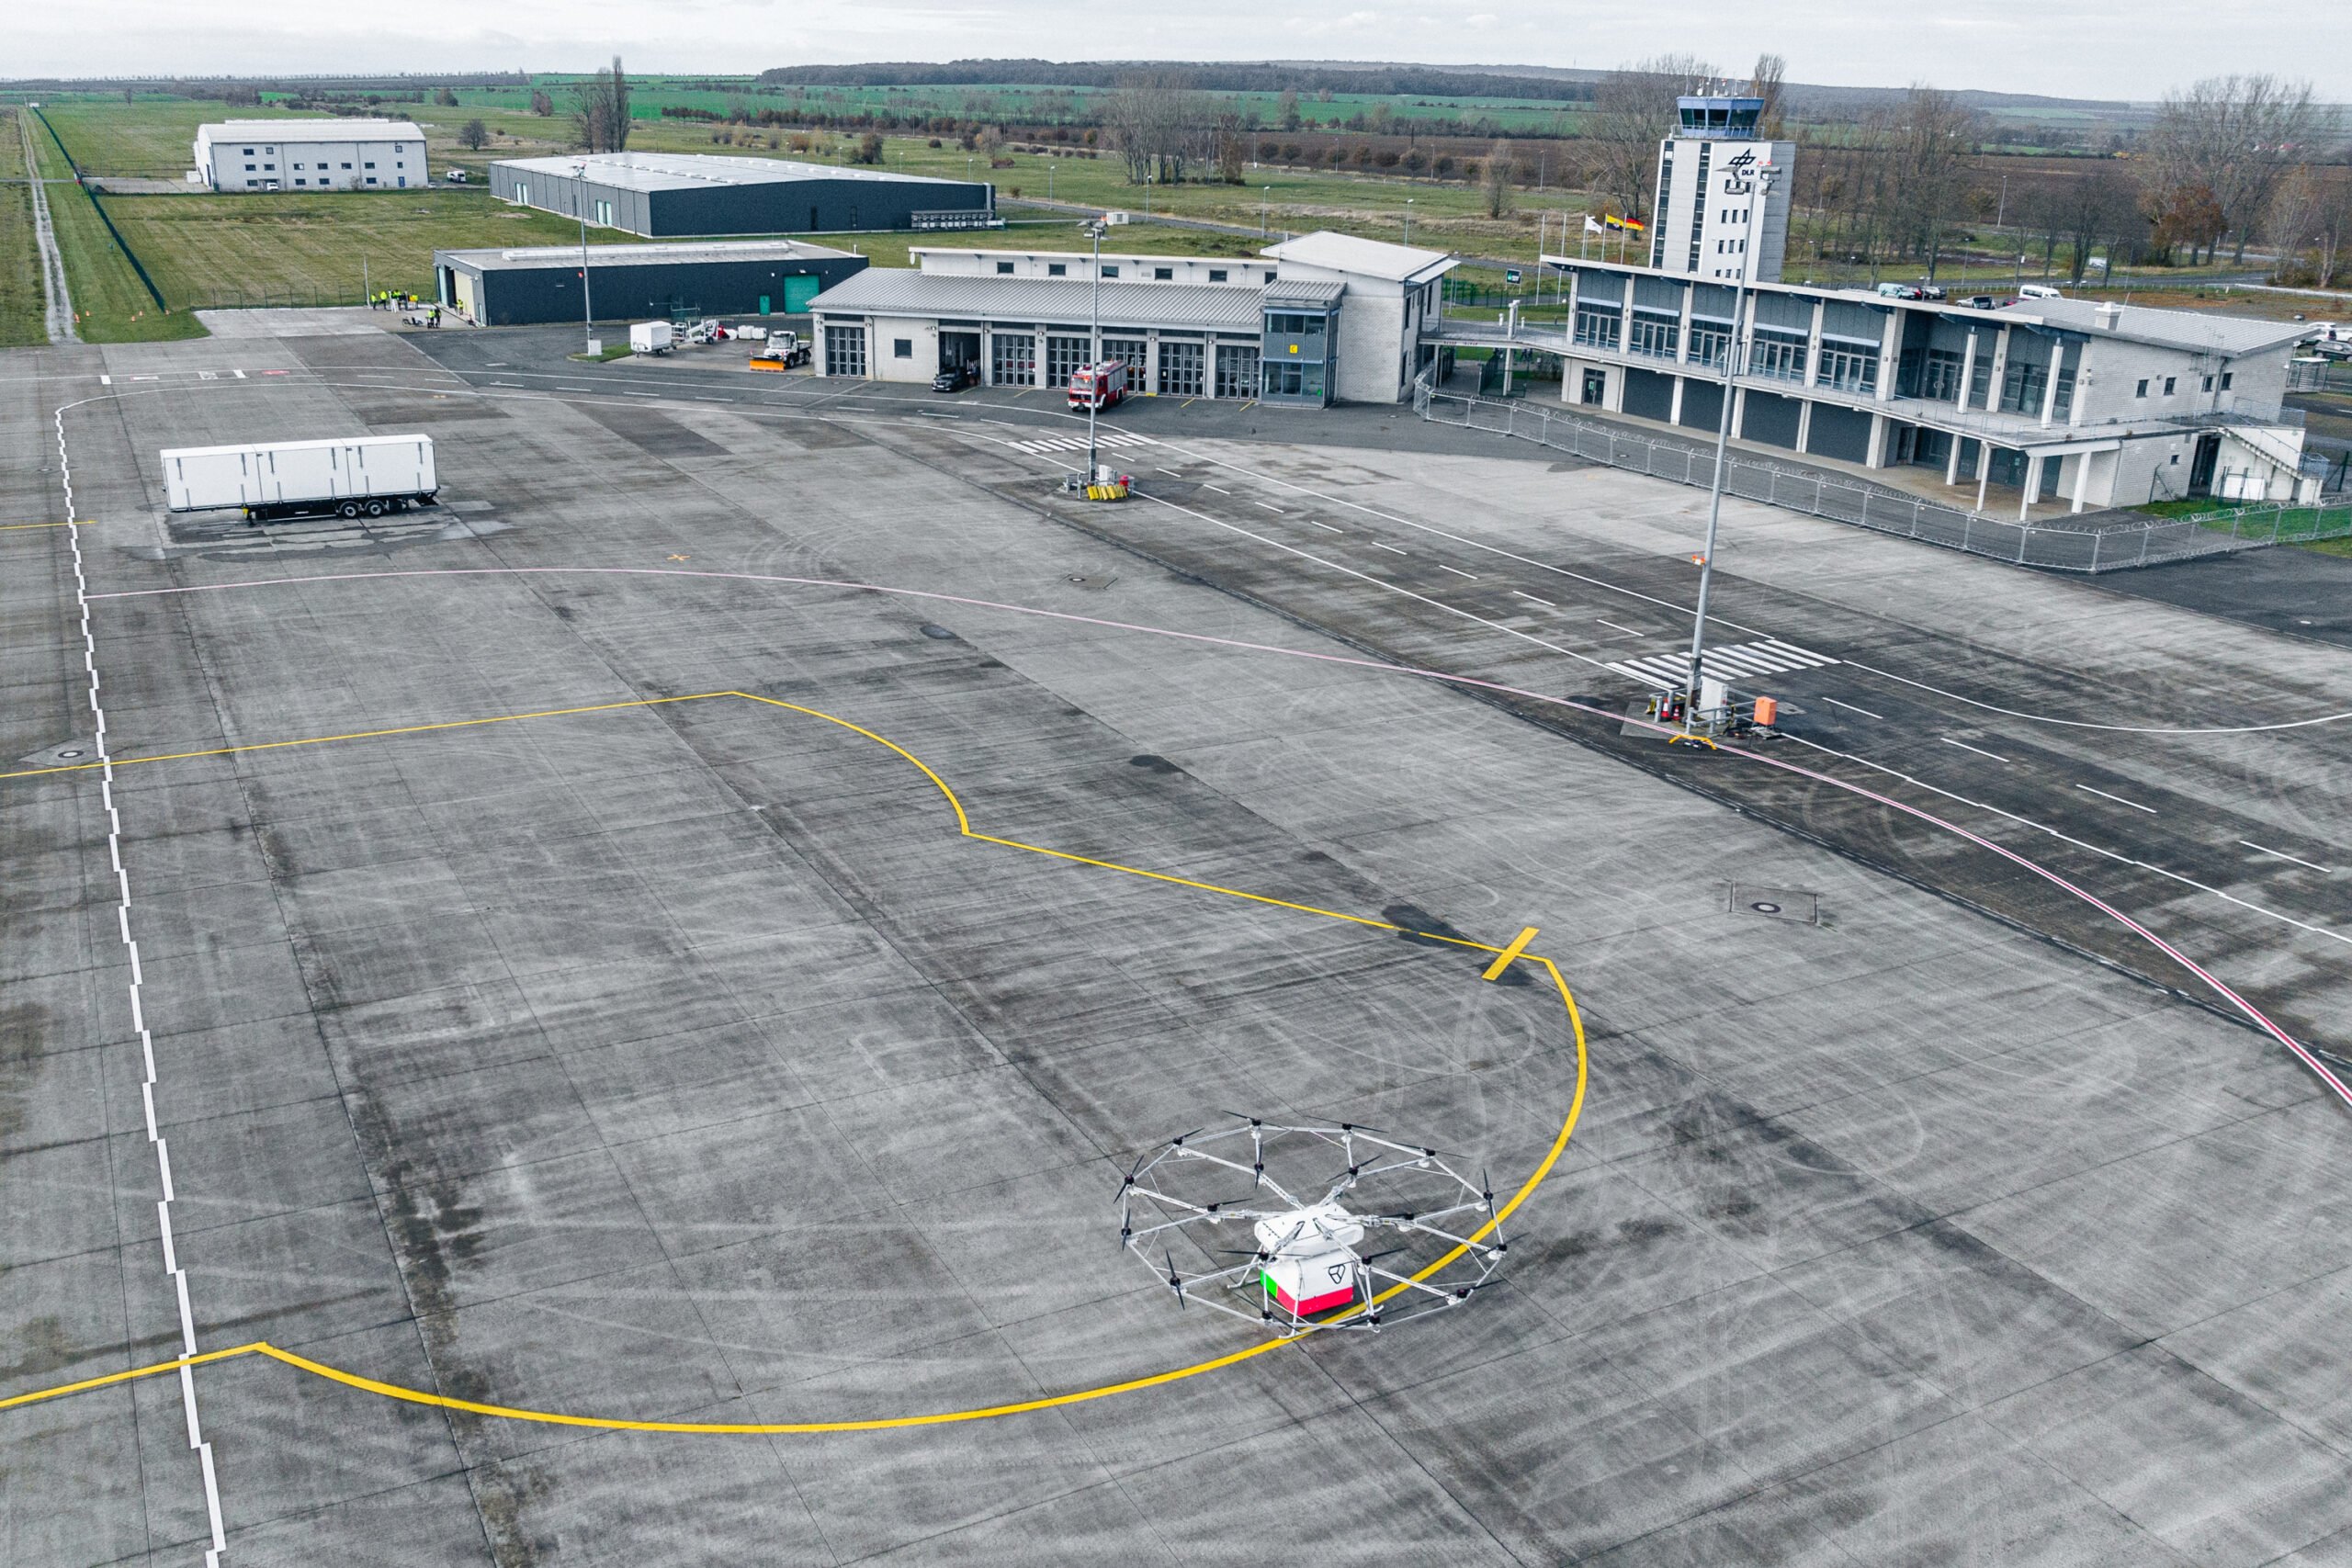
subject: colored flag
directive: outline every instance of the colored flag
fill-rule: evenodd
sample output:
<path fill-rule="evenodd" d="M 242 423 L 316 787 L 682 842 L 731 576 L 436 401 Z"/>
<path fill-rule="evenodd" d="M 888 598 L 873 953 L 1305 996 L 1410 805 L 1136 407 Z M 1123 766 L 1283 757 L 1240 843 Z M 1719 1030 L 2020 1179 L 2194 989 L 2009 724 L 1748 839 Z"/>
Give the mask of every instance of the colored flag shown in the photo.
<path fill-rule="evenodd" d="M 1602 222 L 1608 229 L 1634 232 L 1645 232 L 1645 225 L 1640 221 L 1611 214 L 1604 216 Z"/>

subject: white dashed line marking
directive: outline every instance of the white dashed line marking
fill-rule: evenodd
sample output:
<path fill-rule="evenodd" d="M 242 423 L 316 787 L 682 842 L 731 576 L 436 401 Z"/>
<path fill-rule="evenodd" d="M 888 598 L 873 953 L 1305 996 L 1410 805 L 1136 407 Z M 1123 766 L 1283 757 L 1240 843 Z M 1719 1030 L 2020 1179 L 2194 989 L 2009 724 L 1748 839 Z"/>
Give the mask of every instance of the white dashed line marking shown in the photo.
<path fill-rule="evenodd" d="M 1337 534 L 1343 534 L 1345 530 L 1333 525 L 1310 519 L 1305 519 L 1308 525 Z"/>
<path fill-rule="evenodd" d="M 2333 869 L 2306 861 L 2295 856 L 2246 840 L 2238 840 L 2243 846 L 2258 852 L 2325 874 L 2334 874 Z"/>
<path fill-rule="evenodd" d="M 1222 494 L 1229 495 L 1231 492 L 1224 488 L 1204 482 L 1202 488 Z"/>
<path fill-rule="evenodd" d="M 1949 737 L 1938 737 L 1942 742 L 2005 764 L 2008 763 L 2010 760 L 2006 758 Z"/>
<path fill-rule="evenodd" d="M 1647 635 L 1637 630 L 1601 617 L 1596 617 L 1599 623 L 1638 638 Z"/>
<path fill-rule="evenodd" d="M 1553 602 L 1518 591 L 1511 591 L 1515 596 L 1547 608 L 1556 607 Z"/>
<path fill-rule="evenodd" d="M 2158 814 L 2154 808 L 2118 796 L 2088 785 L 2077 783 L 2074 787 L 2119 804 L 2152 815 Z"/>
<path fill-rule="evenodd" d="M 1883 716 L 1867 709 L 1832 698 L 1823 697 L 1824 702 L 1876 719 L 1883 720 Z"/>
<path fill-rule="evenodd" d="M 1476 575 L 1442 563 L 1435 563 L 1441 570 L 1471 581 L 1477 581 Z"/>
<path fill-rule="evenodd" d="M 1409 552 L 1402 548 L 1383 543 L 1379 541 L 1368 541 L 1377 547 L 1402 556 L 1408 556 Z"/>

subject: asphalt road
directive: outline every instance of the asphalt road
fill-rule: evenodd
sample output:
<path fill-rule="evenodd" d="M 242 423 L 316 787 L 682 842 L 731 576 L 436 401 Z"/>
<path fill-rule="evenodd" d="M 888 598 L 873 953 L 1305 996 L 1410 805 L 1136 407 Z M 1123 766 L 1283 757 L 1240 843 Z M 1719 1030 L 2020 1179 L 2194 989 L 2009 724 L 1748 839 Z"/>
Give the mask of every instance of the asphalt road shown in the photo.
<path fill-rule="evenodd" d="M 2126 927 L 1955 829 L 2064 875 L 2320 1049 L 2344 1046 L 2342 727 L 2344 655 L 2327 644 L 1745 505 L 1728 511 L 1714 641 L 1790 713 L 1762 760 L 1668 745 L 1618 721 L 1685 630 L 1697 497 L 1378 412 L 1341 412 L 1310 444 L 1244 439 L 1253 410 L 1139 403 L 1114 421 L 1142 493 L 1116 508 L 1067 502 L 1068 416 L 994 395 L 934 400 L 673 366 L 559 369 L 527 333 L 398 340 L 359 335 L 17 353 L 1 361 L 0 582 L 0 1539 L 9 1563 L 305 1562 L 1317 1561 L 2323 1563 L 2352 1544 L 2352 1426 L 2334 1351 L 2352 1232 L 2333 1178 L 2346 1111 L 2303 1065 Z M 1177 1303 L 1117 1248 L 1109 1200 L 1136 1153 L 1232 1108 L 1425 1131 L 1526 1193 L 1503 1281 L 1460 1313 L 1077 1404 L 894 1431 L 736 1435 L 579 1429 L 396 1395 L 645 1423 L 855 1422 L 1059 1397 L 1233 1356 L 1255 1331 Z M 378 524 L 250 527 L 158 511 L 156 447 L 330 427 L 432 433 L 447 504 Z M 1426 933 L 1499 946 L 1531 925 L 1581 1010 Z M 253 1351 L 74 1393 L 74 1384 L 260 1342 L 358 1384 Z"/>

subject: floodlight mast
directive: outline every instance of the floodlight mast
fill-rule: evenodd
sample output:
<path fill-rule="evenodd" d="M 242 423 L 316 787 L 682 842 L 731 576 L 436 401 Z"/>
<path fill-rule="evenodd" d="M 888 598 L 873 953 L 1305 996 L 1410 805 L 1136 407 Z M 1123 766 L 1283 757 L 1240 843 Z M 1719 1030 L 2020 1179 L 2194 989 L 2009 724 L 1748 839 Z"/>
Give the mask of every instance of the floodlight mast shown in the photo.
<path fill-rule="evenodd" d="M 1736 274 L 1732 323 L 1724 345 L 1721 403 L 1706 526 L 1700 562 L 1701 568 L 1681 716 L 1682 728 L 1690 730 L 1697 717 L 1703 687 L 1702 665 L 1707 612 L 1727 461 L 1727 452 L 1748 284 L 1758 254 L 1754 242 L 1757 214 L 1767 206 L 1770 184 L 1779 170 L 1769 161 L 1757 167 L 1741 263 Z"/>
<path fill-rule="evenodd" d="M 1097 482 L 1099 475 L 1096 433 L 1097 415 L 1102 394 L 1100 368 L 1102 357 L 1100 321 L 1101 245 L 1105 225 L 1099 216 L 1090 221 L 1087 228 L 1092 243 L 1093 257 L 1091 286 L 1090 344 L 1090 363 L 1097 372 L 1090 380 L 1088 406 L 1086 486 L 1091 487 Z"/>
<path fill-rule="evenodd" d="M 583 297 L 583 353 L 594 353 L 596 346 L 594 334 L 587 240 L 585 232 L 585 215 L 587 205 L 586 160 L 576 160 L 572 169 L 580 184 L 575 196 L 581 253 L 581 271 Z"/>

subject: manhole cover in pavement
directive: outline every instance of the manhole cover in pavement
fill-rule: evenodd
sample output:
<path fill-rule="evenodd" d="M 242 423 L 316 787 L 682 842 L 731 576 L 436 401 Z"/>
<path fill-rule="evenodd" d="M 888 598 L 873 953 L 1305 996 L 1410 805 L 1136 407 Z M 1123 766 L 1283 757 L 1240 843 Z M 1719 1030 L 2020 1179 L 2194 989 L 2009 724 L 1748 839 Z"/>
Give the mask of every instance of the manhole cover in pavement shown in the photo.
<path fill-rule="evenodd" d="M 84 738 L 63 741 L 16 760 L 18 765 L 28 770 L 71 766 L 94 761 L 97 754 L 94 739 Z"/>
<path fill-rule="evenodd" d="M 1818 895 L 1804 890 L 1734 883 L 1729 892 L 1728 908 L 1730 912 L 1811 925 L 1819 924 Z"/>

